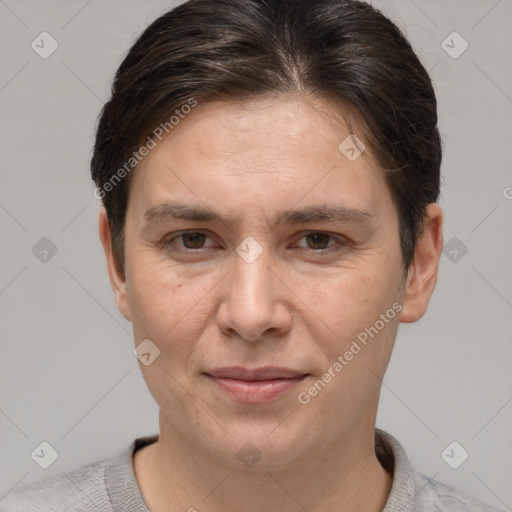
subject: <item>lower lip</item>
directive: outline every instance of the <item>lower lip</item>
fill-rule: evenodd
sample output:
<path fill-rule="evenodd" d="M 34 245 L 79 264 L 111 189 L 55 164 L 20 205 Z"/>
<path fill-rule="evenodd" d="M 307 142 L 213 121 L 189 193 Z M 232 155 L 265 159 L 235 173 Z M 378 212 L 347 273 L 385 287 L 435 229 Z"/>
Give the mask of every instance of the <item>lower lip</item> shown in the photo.
<path fill-rule="evenodd" d="M 306 375 L 295 378 L 287 378 L 256 381 L 247 381 L 228 378 L 214 377 L 207 374 L 207 377 L 214 382 L 229 396 L 238 402 L 247 403 L 263 403 L 275 400 L 287 393 L 306 377 Z"/>

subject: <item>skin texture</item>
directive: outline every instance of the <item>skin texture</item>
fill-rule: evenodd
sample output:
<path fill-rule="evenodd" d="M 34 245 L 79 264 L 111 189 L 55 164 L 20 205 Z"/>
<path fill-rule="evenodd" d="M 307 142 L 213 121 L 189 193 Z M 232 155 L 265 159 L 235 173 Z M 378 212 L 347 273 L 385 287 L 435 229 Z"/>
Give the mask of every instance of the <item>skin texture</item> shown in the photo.
<path fill-rule="evenodd" d="M 137 452 L 134 458 L 135 474 L 144 498 L 152 512 L 196 510 L 216 512 L 277 510 L 284 511 L 380 511 L 384 507 L 393 478 L 380 466 L 374 452 L 374 431 L 380 388 L 400 322 L 414 322 L 424 314 L 435 285 L 442 244 L 442 211 L 437 204 L 429 205 L 426 226 L 416 248 L 414 264 L 404 273 L 399 242 L 397 212 L 385 180 L 385 172 L 374 162 L 369 148 L 353 162 L 337 149 L 350 132 L 329 101 L 304 96 L 264 97 L 242 102 L 202 102 L 139 163 L 130 191 L 125 228 L 125 273 L 114 262 L 106 213 L 102 207 L 98 227 L 106 256 L 111 283 L 119 310 L 133 325 L 136 346 L 147 338 L 158 346 L 162 354 L 149 366 L 139 365 L 149 389 L 160 408 L 160 441 Z M 270 365 L 291 368 L 310 375 L 287 394 L 264 404 L 241 404 L 230 399 L 202 373 L 223 366 L 261 367 Z M 396 302 L 404 308 L 305 406 L 298 401 L 298 393 L 308 390 L 364 330 L 376 322 Z M 232 220 L 233 224 L 184 220 L 144 224 L 144 212 L 170 199 L 209 208 Z M 369 213 L 367 219 L 277 225 L 274 220 L 283 209 L 332 204 Z M 235 251 L 248 235 L 261 245 L 262 254 L 250 264 Z M 263 456 L 251 469 L 243 466 L 236 453 L 250 441 Z M 190 238 L 177 236 L 189 230 L 207 235 Z"/>

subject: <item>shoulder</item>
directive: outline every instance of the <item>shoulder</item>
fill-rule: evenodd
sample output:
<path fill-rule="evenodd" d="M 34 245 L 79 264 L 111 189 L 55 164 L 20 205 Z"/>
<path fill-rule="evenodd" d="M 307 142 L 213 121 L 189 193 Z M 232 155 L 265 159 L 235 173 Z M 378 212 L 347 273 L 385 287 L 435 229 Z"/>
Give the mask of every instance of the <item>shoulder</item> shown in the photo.
<path fill-rule="evenodd" d="M 113 510 L 111 506 L 106 483 L 106 468 L 116 461 L 120 456 L 102 459 L 82 466 L 69 472 L 64 472 L 41 481 L 30 484 L 17 486 L 8 490 L 0 491 L 0 512 L 63 512 L 80 510 L 82 512 L 95 512 L 99 510 L 106 512 Z"/>
<path fill-rule="evenodd" d="M 388 433 L 376 428 L 376 442 L 375 447 L 377 456 L 382 465 L 393 475 L 393 484 L 385 507 L 383 512 L 393 512 L 399 510 L 405 512 L 503 512 L 503 510 L 491 507 L 461 491 L 451 486 L 430 478 L 414 470 L 403 447 L 398 440 Z"/>
<path fill-rule="evenodd" d="M 418 511 L 461 512 L 503 512 L 503 510 L 492 507 L 451 486 L 429 478 L 422 474 L 415 472 L 414 476 L 416 483 L 416 502 Z"/>

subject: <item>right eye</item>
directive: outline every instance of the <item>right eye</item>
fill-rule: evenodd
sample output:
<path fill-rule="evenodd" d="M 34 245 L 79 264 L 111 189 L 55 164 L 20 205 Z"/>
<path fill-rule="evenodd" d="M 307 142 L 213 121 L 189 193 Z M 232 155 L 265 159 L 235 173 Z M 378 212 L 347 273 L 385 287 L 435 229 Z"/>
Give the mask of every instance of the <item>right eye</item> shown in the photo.
<path fill-rule="evenodd" d="M 193 253 L 205 248 L 208 249 L 212 247 L 203 247 L 205 239 L 209 238 L 206 234 L 196 231 L 187 231 L 167 238 L 162 242 L 165 249 L 171 252 L 175 251 L 186 252 L 184 253 L 191 252 Z M 178 245 L 173 241 L 178 239 L 181 240 L 182 244 Z"/>

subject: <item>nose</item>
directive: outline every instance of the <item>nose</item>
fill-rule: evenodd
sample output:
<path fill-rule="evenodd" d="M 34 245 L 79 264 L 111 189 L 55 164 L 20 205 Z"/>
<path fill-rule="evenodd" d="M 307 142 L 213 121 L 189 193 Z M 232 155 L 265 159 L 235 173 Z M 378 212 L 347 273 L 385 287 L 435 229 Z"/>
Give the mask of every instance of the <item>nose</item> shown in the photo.
<path fill-rule="evenodd" d="M 279 270 L 270 256 L 268 250 L 264 249 L 262 253 L 252 262 L 247 261 L 235 252 L 233 256 L 234 263 L 230 272 L 223 281 L 221 300 L 217 314 L 218 327 L 225 335 L 232 338 L 237 337 L 247 341 L 254 342 L 272 337 L 278 337 L 284 335 L 291 327 L 290 300 L 290 292 L 283 282 L 283 278 L 279 274 Z"/>

